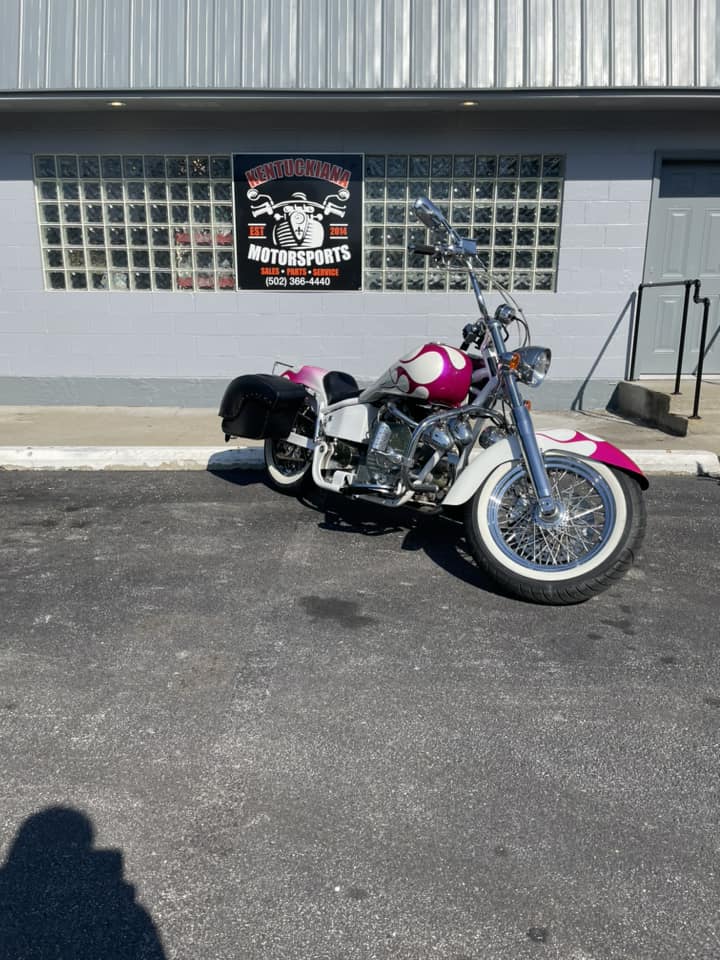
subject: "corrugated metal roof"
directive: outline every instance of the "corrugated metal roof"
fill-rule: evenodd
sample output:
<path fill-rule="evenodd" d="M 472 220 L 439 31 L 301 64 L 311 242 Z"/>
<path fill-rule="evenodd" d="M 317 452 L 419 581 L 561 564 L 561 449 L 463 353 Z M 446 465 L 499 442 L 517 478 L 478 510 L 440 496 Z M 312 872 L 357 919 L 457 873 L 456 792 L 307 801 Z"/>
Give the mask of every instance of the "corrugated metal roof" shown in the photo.
<path fill-rule="evenodd" d="M 4 25 L 0 38 L 0 91 L 198 90 L 391 92 L 395 91 L 554 90 L 569 88 L 707 88 L 720 86 L 720 5 L 717 0 L 3 0 Z"/>

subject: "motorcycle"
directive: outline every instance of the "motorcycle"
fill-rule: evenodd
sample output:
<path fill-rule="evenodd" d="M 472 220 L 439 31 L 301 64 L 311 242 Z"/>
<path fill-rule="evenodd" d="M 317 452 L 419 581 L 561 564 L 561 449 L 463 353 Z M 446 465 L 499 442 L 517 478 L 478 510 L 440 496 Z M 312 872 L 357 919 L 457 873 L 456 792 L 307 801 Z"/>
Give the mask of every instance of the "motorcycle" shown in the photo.
<path fill-rule="evenodd" d="M 461 236 L 433 203 L 423 196 L 414 203 L 416 217 L 430 232 L 432 243 L 412 246 L 410 251 L 433 258 L 437 264 L 466 269 L 481 316 L 464 327 L 461 347 L 428 342 L 392 364 L 376 382 L 362 389 L 350 374 L 306 365 L 297 369 L 277 363 L 272 373 L 237 377 L 227 387 L 220 408 L 224 436 L 263 439 L 267 479 L 278 490 L 296 494 L 309 483 L 338 495 L 394 507 L 404 506 L 427 512 L 462 507 L 468 544 L 479 567 L 510 594 L 528 601 L 556 605 L 582 602 L 606 589 L 629 569 L 643 539 L 646 515 L 642 492 L 649 484 L 637 465 L 622 451 L 599 438 L 570 429 L 536 431 L 520 387 L 540 387 L 551 365 L 551 350 L 529 344 L 529 327 L 520 307 L 479 258 L 475 241 Z M 480 279 L 493 283 L 503 302 L 489 315 Z M 519 334 L 520 345 L 508 349 L 511 333 Z"/>

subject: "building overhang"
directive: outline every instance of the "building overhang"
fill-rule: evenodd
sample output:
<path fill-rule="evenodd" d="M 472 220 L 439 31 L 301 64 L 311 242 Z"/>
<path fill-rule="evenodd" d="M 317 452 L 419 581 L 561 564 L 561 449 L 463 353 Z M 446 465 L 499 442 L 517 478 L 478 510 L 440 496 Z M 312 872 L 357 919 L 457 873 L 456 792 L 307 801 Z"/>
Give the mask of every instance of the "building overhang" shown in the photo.
<path fill-rule="evenodd" d="M 355 92 L 324 90 L 180 90 L 26 91 L 0 92 L 0 112 L 8 113 L 79 112 L 104 110 L 122 112 L 168 111 L 265 112 L 269 111 L 340 112 L 484 111 L 489 112 L 528 110 L 564 111 L 611 110 L 635 111 L 690 110 L 705 111 L 720 108 L 720 88 L 703 89 L 691 88 L 564 88 L 550 89 L 407 91 L 365 91 Z"/>

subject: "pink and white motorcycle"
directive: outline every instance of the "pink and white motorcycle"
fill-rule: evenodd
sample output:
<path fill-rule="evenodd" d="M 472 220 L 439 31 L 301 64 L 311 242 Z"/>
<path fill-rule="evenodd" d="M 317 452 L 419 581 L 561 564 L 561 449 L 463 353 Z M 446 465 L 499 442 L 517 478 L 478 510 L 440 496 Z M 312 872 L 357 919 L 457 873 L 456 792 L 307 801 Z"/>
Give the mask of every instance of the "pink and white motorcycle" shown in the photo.
<path fill-rule="evenodd" d="M 478 259 L 476 243 L 460 236 L 430 201 L 420 197 L 414 211 L 436 242 L 410 249 L 449 265 L 465 265 L 480 311 L 480 319 L 464 327 L 461 348 L 429 342 L 394 363 L 374 384 L 362 390 L 350 374 L 308 366 L 280 373 L 236 377 L 227 388 L 220 409 L 224 435 L 263 439 L 268 481 L 278 490 L 297 492 L 310 481 L 323 490 L 392 507 L 406 506 L 428 511 L 463 506 L 468 543 L 479 566 L 510 594 L 539 603 L 566 604 L 581 602 L 607 588 L 629 568 L 643 539 L 646 510 L 641 493 L 649 484 L 637 465 L 619 449 L 596 437 L 571 430 L 535 431 L 520 385 L 540 386 L 551 364 L 550 349 L 528 345 L 529 331 L 523 313 L 509 293 L 492 278 L 504 301 L 490 317 L 477 275 L 492 276 Z M 511 328 L 523 333 L 523 345 L 507 349 Z"/>

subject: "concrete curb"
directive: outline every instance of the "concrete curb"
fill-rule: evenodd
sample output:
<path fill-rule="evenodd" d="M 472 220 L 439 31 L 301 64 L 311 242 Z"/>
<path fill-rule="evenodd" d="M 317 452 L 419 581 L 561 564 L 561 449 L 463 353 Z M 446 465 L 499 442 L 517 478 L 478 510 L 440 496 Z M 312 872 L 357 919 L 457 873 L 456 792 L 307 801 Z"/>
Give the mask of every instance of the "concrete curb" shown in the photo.
<path fill-rule="evenodd" d="M 642 450 L 624 450 L 626 454 L 637 463 L 644 473 L 651 475 L 671 474 L 676 475 L 693 475 L 697 476 L 712 475 L 716 476 L 720 474 L 720 461 L 717 455 L 709 451 L 672 450 L 658 451 L 644 449 Z"/>
<path fill-rule="evenodd" d="M 263 447 L 244 447 L 219 450 L 215 447 L 155 447 L 133 446 L 99 447 L 43 446 L 39 447 L 0 447 L 0 469 L 11 470 L 190 470 L 259 469 L 263 466 Z"/>
<path fill-rule="evenodd" d="M 0 470 L 207 470 L 260 469 L 263 464 L 263 452 L 260 446 L 227 448 L 219 450 L 215 447 L 147 447 L 141 446 L 89 447 L 38 446 L 34 447 L 0 447 Z M 716 454 L 706 451 L 626 449 L 626 453 L 648 475 L 720 475 L 720 463 Z"/>

